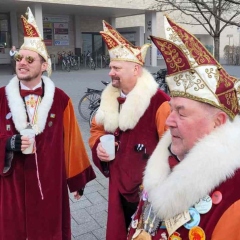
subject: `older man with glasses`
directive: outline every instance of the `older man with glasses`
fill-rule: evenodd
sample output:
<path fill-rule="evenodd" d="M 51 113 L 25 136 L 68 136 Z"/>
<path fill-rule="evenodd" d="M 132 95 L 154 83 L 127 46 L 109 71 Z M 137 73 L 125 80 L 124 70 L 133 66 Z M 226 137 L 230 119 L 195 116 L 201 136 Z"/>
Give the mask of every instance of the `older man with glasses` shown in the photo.
<path fill-rule="evenodd" d="M 68 188 L 73 192 L 75 199 L 79 199 L 87 182 L 96 178 L 86 152 L 71 100 L 64 92 L 56 87 L 49 77 L 51 73 L 51 61 L 31 11 L 28 7 L 28 19 L 22 16 L 24 35 L 24 43 L 14 57 L 16 61 L 16 75 L 6 87 L 0 88 L 0 190 L 0 239 L 17 240 L 31 240 L 42 239 L 71 240 Z M 48 77 L 42 74 L 47 71 Z"/>

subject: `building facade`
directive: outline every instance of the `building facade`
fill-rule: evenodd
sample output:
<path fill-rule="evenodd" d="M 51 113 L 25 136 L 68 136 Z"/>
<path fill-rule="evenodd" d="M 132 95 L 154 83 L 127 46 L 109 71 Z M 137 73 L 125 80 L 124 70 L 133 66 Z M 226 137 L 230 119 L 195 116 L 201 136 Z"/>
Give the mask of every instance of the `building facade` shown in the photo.
<path fill-rule="evenodd" d="M 43 37 L 49 53 L 57 62 L 59 54 L 71 52 L 79 56 L 90 52 L 97 63 L 102 55 L 106 54 L 106 48 L 101 36 L 98 32 L 102 30 L 102 19 L 106 20 L 113 26 L 117 28 L 119 32 L 135 45 L 142 45 L 149 41 L 147 36 L 152 35 L 163 37 L 163 14 L 148 9 L 154 2 L 154 0 L 110 0 L 106 1 L 102 0 L 65 0 L 64 3 L 60 0 L 36 0 L 28 1 L 20 0 L 16 1 L 10 0 L 0 0 L 0 64 L 6 64 L 10 63 L 9 51 L 12 45 L 20 48 L 23 41 L 23 33 L 20 18 L 25 12 L 28 6 L 32 10 Z M 240 44 L 240 35 L 238 35 L 237 28 L 231 27 L 227 31 L 221 35 L 232 36 L 221 39 L 221 60 L 224 61 L 223 50 L 224 46 L 230 42 L 230 44 Z M 212 38 L 207 34 L 203 28 L 197 27 L 186 26 L 187 29 L 203 42 L 204 45 L 212 52 L 213 44 Z M 146 66 L 156 66 L 163 63 L 162 57 L 154 45 L 152 46 L 146 58 Z"/>

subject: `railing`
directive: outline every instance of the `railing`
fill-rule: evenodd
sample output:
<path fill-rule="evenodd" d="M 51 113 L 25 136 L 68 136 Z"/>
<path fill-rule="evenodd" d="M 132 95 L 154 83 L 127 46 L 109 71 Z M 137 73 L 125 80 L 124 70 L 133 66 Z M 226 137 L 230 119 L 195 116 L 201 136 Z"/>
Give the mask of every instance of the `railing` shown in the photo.
<path fill-rule="evenodd" d="M 96 68 L 104 68 L 108 67 L 110 60 L 109 55 L 103 55 L 100 53 L 89 54 L 94 57 L 92 57 L 92 58 L 95 64 Z M 83 66 L 81 67 L 87 68 L 88 66 L 88 62 L 89 58 L 88 54 L 90 53 L 83 53 L 85 54 L 81 54 L 81 56 L 77 56 L 78 60 L 79 67 Z M 57 65 L 61 65 L 61 60 L 59 57 L 60 53 L 61 54 L 63 53 L 58 52 L 58 59 L 57 59 L 55 54 L 50 54 L 50 57 L 52 65 L 52 70 L 55 71 L 56 71 Z"/>

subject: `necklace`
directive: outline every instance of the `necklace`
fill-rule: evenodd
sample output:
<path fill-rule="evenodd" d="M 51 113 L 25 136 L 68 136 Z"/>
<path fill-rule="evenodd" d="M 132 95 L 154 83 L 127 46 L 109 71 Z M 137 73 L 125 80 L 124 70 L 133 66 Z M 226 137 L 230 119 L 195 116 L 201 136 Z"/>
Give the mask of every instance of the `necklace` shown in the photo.
<path fill-rule="evenodd" d="M 144 229 L 147 232 L 151 234 L 152 234 L 156 231 L 160 224 L 161 220 L 154 212 L 153 208 L 151 203 L 147 202 L 143 213 Z"/>

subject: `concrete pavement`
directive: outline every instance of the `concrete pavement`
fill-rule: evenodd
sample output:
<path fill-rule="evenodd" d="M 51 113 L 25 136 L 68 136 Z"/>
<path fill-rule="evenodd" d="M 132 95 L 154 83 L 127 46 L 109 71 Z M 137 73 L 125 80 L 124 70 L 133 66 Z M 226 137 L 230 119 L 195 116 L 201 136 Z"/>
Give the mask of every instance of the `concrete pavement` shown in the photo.
<path fill-rule="evenodd" d="M 72 239 L 77 240 L 104 240 L 105 236 L 107 215 L 108 193 L 108 180 L 100 173 L 98 169 L 94 166 L 97 178 L 89 183 L 85 188 L 84 195 L 79 201 L 74 200 L 70 193 L 70 202 L 72 222 Z M 90 158 L 91 158 L 91 153 L 88 146 L 89 130 L 88 122 L 82 119 L 79 114 L 77 109 L 79 100 L 83 95 L 87 87 L 99 89 L 103 89 L 105 85 L 101 84 L 101 80 L 109 81 L 108 73 L 109 69 L 98 69 L 94 70 L 84 69 L 77 70 L 79 71 L 64 72 L 60 70 L 53 72 L 51 79 L 55 82 L 56 86 L 64 90 L 72 99 L 85 144 Z M 7 65 L 0 65 L 0 86 L 6 85 L 12 76 L 10 67 Z M 240 78 L 240 66 L 224 66 L 225 68 L 230 74 Z M 148 68 L 150 72 L 155 72 L 161 67 L 152 67 Z"/>

